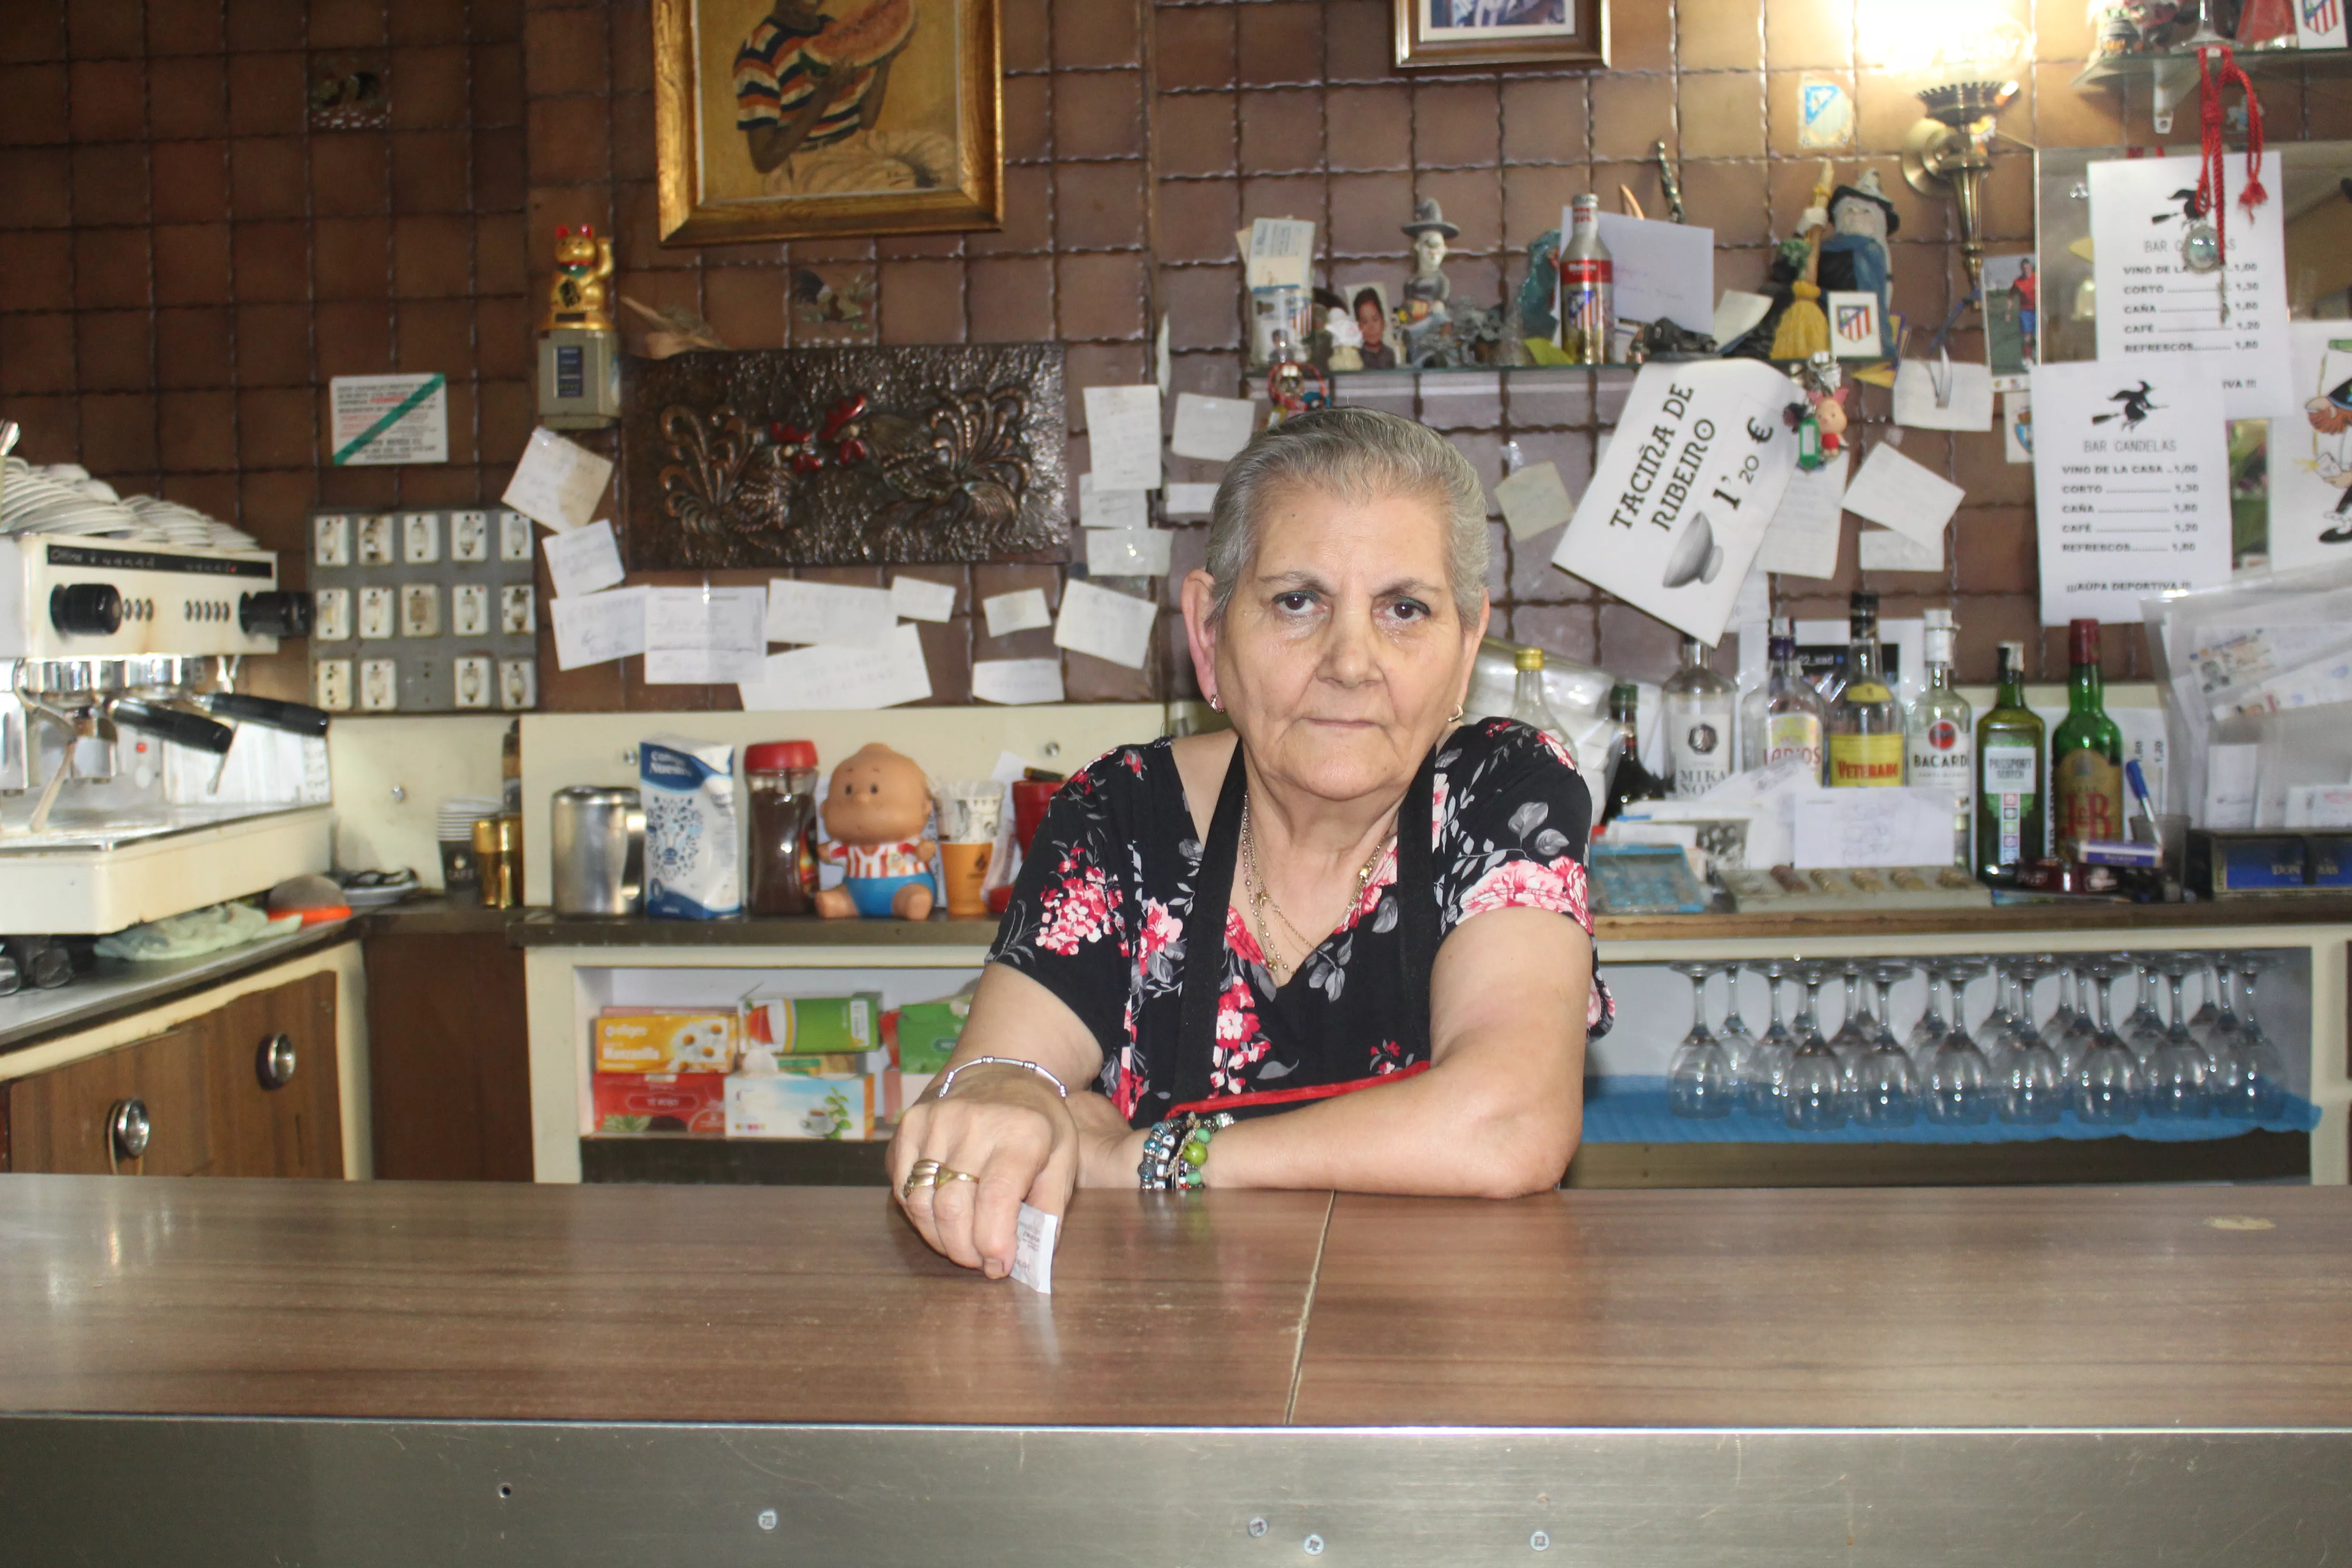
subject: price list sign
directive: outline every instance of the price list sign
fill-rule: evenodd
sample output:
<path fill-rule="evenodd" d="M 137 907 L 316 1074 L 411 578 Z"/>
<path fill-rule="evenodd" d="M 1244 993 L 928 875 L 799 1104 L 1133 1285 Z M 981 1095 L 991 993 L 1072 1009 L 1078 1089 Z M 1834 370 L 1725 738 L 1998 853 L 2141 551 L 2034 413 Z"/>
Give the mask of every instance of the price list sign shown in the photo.
<path fill-rule="evenodd" d="M 2105 622 L 2137 621 L 2141 600 L 2165 592 L 2223 584 L 2231 570 L 2231 526 L 2222 391 L 2200 355 L 2177 353 L 2039 366 L 2032 370 L 2035 482 L 2042 623 L 2053 626 L 2085 616 Z"/>

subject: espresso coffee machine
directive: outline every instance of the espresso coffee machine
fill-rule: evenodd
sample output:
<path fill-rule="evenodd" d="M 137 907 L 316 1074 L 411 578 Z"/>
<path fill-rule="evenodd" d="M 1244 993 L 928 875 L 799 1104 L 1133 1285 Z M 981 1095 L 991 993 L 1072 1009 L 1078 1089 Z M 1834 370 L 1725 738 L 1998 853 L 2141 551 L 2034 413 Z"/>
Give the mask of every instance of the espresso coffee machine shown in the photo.
<path fill-rule="evenodd" d="M 236 693 L 236 661 L 310 631 L 310 597 L 278 588 L 276 556 L 268 551 L 25 532 L 0 536 L 0 933 L 100 933 L 264 889 L 289 876 L 328 868 L 331 844 L 321 748 L 314 781 L 295 775 L 278 791 L 220 790 L 234 752 L 323 737 L 328 716 L 317 710 Z M 238 731 L 260 727 L 248 743 Z"/>

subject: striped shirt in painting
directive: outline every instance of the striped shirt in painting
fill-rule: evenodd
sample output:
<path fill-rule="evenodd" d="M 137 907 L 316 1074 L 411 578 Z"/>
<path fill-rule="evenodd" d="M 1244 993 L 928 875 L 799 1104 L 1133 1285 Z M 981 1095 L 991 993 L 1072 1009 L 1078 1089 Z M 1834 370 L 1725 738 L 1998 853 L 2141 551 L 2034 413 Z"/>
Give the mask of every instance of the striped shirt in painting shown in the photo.
<path fill-rule="evenodd" d="M 815 33 L 784 29 L 772 16 L 762 19 L 738 51 L 734 67 L 734 86 L 739 107 L 738 129 L 747 131 L 761 125 L 784 123 L 803 105 L 815 84 L 803 44 Z M 857 132 L 861 105 L 875 79 L 868 71 L 851 88 L 828 104 L 802 144 L 813 149 L 839 142 Z"/>

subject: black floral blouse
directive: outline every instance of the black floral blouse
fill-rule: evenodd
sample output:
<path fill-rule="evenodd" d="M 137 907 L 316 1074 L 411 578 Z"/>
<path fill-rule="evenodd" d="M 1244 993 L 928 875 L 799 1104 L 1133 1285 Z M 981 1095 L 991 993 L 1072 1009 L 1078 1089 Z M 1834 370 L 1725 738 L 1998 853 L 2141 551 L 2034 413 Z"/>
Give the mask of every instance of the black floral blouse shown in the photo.
<path fill-rule="evenodd" d="M 990 957 L 1037 979 L 1076 1012 L 1105 1050 L 1099 1088 L 1137 1128 L 1173 1114 L 1187 916 L 1202 853 L 1169 741 L 1107 752 L 1058 791 L 1028 855 Z M 1393 845 L 1346 919 L 1277 988 L 1245 919 L 1238 888 L 1229 904 L 1209 1093 L 1239 1111 L 1262 1110 L 1429 1065 L 1395 1037 L 1403 991 Z M 1440 742 L 1433 792 L 1432 829 L 1440 941 L 1463 921 L 1495 909 L 1533 907 L 1570 915 L 1590 934 L 1585 862 L 1591 799 L 1565 752 L 1536 730 L 1497 718 L 1458 728 Z M 1599 1037 L 1613 1019 L 1613 1003 L 1596 973 L 1586 1016 L 1588 1037 Z"/>

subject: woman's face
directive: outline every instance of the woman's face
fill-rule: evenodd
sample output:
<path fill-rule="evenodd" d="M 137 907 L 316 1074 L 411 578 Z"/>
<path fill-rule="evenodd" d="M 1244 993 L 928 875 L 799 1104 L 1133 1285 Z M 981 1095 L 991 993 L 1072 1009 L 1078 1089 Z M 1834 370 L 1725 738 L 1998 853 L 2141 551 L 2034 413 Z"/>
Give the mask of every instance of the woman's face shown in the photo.
<path fill-rule="evenodd" d="M 1276 493 L 1263 520 L 1257 557 L 1235 589 L 1221 626 L 1205 624 L 1213 584 L 1206 572 L 1194 572 L 1185 584 L 1185 616 L 1203 687 L 1219 694 L 1260 773 L 1328 800 L 1351 800 L 1403 787 L 1464 696 L 1487 616 L 1483 601 L 1473 624 L 1457 616 L 1447 578 L 1443 516 L 1426 499 L 1390 496 L 1360 502 L 1302 488 Z"/>

